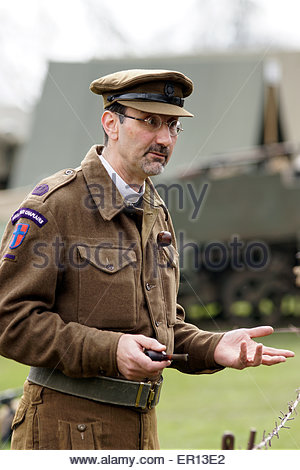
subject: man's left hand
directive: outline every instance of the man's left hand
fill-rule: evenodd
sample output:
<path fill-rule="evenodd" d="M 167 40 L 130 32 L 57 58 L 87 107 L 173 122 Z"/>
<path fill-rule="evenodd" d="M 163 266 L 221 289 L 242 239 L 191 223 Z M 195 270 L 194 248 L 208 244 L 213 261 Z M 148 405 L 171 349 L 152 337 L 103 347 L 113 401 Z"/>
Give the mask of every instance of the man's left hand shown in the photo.
<path fill-rule="evenodd" d="M 252 340 L 252 338 L 263 337 L 273 333 L 273 328 L 269 326 L 262 326 L 248 329 L 244 328 L 226 332 L 216 347 L 214 354 L 214 358 L 217 363 L 225 367 L 229 367 L 237 369 L 243 369 L 247 367 L 253 367 L 261 365 L 273 365 L 281 362 L 285 362 L 286 358 L 295 356 L 293 351 L 286 350 L 267 347 Z"/>

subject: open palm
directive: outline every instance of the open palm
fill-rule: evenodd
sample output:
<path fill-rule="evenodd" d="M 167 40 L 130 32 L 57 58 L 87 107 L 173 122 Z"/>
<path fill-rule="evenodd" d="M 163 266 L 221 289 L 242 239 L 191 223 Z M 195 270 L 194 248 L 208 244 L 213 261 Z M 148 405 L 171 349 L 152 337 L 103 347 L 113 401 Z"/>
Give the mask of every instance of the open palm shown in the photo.
<path fill-rule="evenodd" d="M 223 366 L 238 369 L 243 369 L 247 367 L 253 367 L 261 365 L 273 365 L 281 362 L 285 362 L 287 357 L 293 357 L 294 353 L 292 351 L 267 347 L 262 344 L 255 341 L 252 338 L 264 337 L 273 333 L 273 328 L 269 326 L 262 326 L 248 329 L 245 328 L 234 330 L 225 333 L 215 349 L 214 358 L 217 363 Z"/>

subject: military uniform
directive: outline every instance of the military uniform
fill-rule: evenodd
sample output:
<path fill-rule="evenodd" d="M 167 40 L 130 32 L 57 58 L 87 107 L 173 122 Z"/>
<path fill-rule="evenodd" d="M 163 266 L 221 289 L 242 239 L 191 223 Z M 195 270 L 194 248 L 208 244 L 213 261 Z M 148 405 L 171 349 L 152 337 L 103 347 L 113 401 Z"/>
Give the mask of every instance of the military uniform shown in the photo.
<path fill-rule="evenodd" d="M 153 337 L 166 346 L 168 352 L 189 353 L 189 361 L 175 367 L 187 373 L 210 373 L 220 369 L 213 359 L 214 349 L 222 335 L 205 332 L 184 322 L 184 311 L 176 302 L 179 279 L 178 256 L 173 228 L 168 212 L 149 179 L 147 179 L 142 203 L 136 207 L 126 204 L 100 161 L 101 146 L 93 146 L 79 168 L 64 170 L 41 182 L 28 196 L 9 221 L 1 246 L 0 283 L 0 354 L 33 367 L 33 372 L 24 388 L 24 394 L 14 420 L 13 448 L 18 449 L 122 449 L 158 449 L 155 408 L 160 392 L 156 383 L 145 398 L 143 385 L 132 383 L 120 376 L 117 366 L 116 353 L 120 336 L 125 333 L 138 334 Z M 157 237 L 162 230 L 172 232 L 172 243 L 168 246 L 158 246 Z"/>

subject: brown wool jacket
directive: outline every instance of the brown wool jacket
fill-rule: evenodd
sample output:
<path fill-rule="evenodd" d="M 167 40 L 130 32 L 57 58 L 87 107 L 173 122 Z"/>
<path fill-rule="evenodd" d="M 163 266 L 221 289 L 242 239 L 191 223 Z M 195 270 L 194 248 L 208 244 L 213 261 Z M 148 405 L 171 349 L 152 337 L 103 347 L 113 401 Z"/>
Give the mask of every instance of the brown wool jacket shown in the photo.
<path fill-rule="evenodd" d="M 124 205 L 124 201 L 98 158 L 101 146 L 93 146 L 87 154 L 80 167 L 74 170 L 63 170 L 42 181 L 25 200 L 9 221 L 1 244 L 0 279 L 0 354 L 27 365 L 56 368 L 71 377 L 90 377 L 98 375 L 117 376 L 116 352 L 119 338 L 123 333 L 140 334 L 155 338 L 167 346 L 167 352 L 190 353 L 187 365 L 177 367 L 187 373 L 210 373 L 220 369 L 213 359 L 213 352 L 222 335 L 205 332 L 184 322 L 184 311 L 176 302 L 179 279 L 178 255 L 173 227 L 162 201 L 156 192 L 150 180 L 146 181 L 143 209 L 127 210 Z M 158 249 L 157 234 L 162 231 L 170 231 L 172 235 L 172 245 Z"/>

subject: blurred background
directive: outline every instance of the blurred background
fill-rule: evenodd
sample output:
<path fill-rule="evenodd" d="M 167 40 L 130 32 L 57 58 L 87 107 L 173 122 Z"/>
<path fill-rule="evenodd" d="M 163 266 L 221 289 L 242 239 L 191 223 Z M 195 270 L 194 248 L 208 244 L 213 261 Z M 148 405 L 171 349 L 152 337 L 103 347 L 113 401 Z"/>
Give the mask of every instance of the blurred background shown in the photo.
<path fill-rule="evenodd" d="M 88 90 L 90 82 L 101 75 L 128 68 L 162 68 L 179 70 L 193 79 L 195 87 L 193 95 L 186 100 L 186 108 L 196 116 L 192 119 L 183 119 L 184 132 L 180 135 L 171 163 L 155 183 L 171 212 L 177 234 L 182 274 L 180 301 L 185 306 L 188 320 L 203 328 L 217 330 L 268 323 L 281 331 L 295 331 L 287 336 L 289 343 L 286 347 L 297 348 L 300 311 L 300 297 L 292 271 L 299 246 L 300 226 L 299 214 L 300 192 L 300 50 L 299 5 L 297 0 L 177 0 L 161 2 L 90 0 L 0 0 L 0 236 L 8 219 L 28 192 L 44 177 L 64 167 L 77 167 L 92 144 L 102 142 L 101 118 L 102 101 Z M 24 371 L 3 360 L 0 389 L 21 385 Z M 162 426 L 164 448 L 179 447 L 185 437 L 179 435 L 178 445 L 168 440 L 168 425 L 174 426 L 169 413 Z M 191 424 L 184 429 L 188 436 L 185 448 L 197 446 Z M 292 367 L 284 365 L 290 372 L 289 391 L 298 386 Z M 278 413 L 276 406 L 263 399 L 272 417 Z M 168 401 L 160 407 L 162 415 L 173 404 Z M 282 448 L 300 448 L 295 440 Z M 198 445 L 216 447 L 215 440 Z M 195 198 L 199 201 L 203 194 L 202 203 L 195 207 Z M 276 376 L 269 374 L 271 385 Z M 243 376 L 247 385 L 249 380 L 245 372 Z"/>

